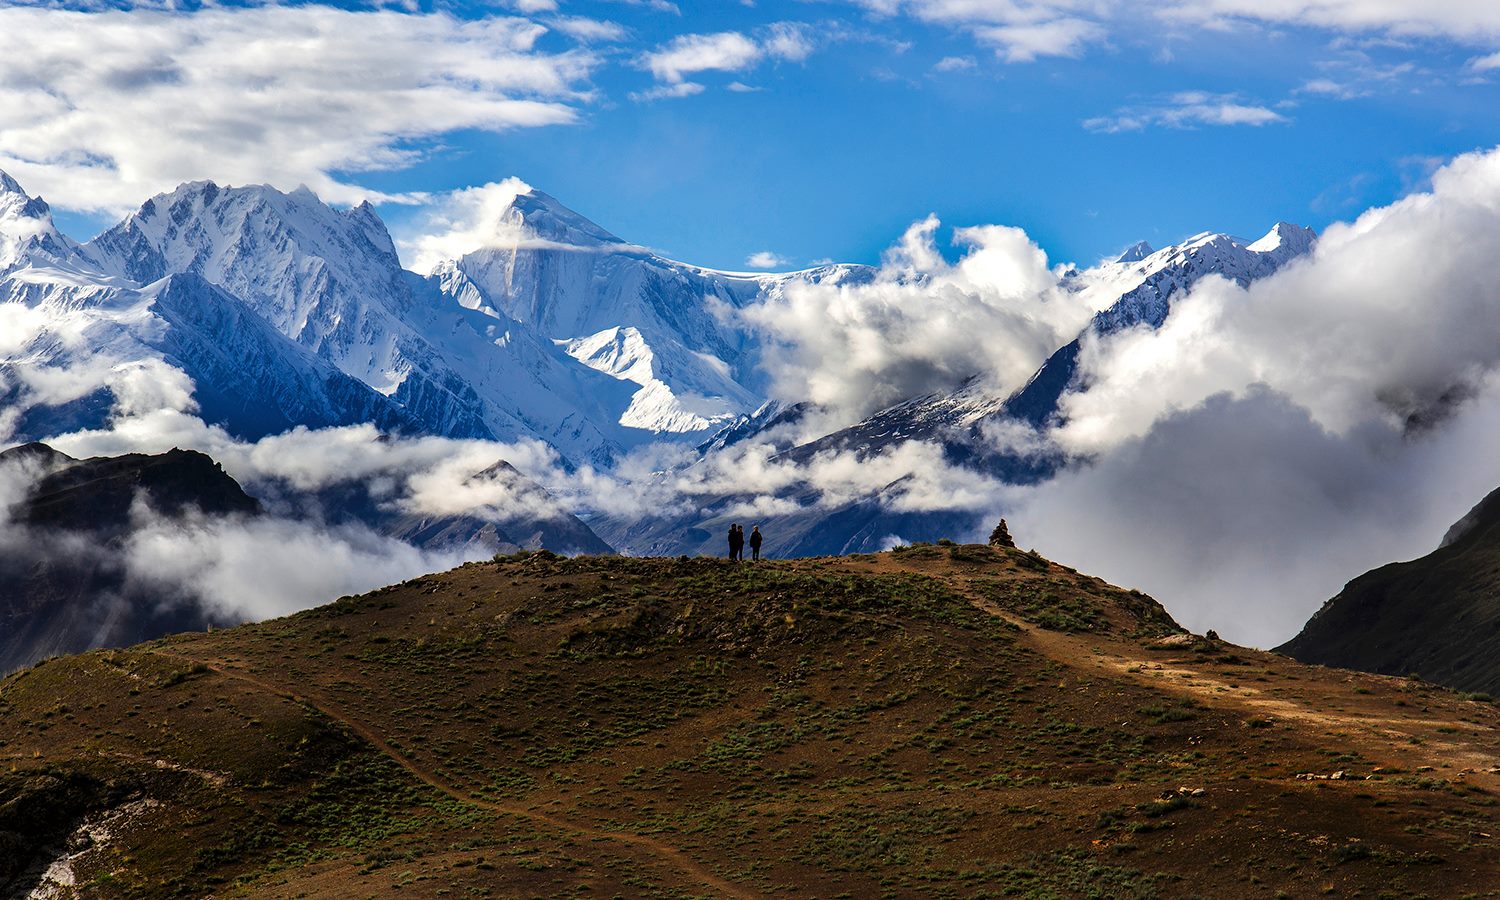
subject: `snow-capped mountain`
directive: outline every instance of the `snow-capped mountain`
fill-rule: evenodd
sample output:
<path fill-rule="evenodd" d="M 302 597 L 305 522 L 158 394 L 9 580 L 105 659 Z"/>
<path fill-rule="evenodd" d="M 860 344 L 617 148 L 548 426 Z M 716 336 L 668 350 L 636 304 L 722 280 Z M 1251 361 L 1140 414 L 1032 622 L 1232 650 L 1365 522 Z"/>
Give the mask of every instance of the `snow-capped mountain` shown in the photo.
<path fill-rule="evenodd" d="M 287 194 L 266 186 L 230 187 L 198 181 L 157 197 L 74 253 L 84 264 L 122 283 L 143 286 L 172 275 L 192 273 L 232 295 L 282 335 L 384 396 L 427 433 L 508 440 L 531 436 L 554 446 L 568 461 L 607 466 L 633 445 L 664 438 L 699 439 L 766 401 L 757 345 L 734 320 L 736 311 L 797 281 L 868 278 L 863 266 L 833 266 L 784 276 L 723 273 L 672 262 L 613 236 L 539 191 L 521 191 L 500 218 L 487 245 L 420 277 L 403 270 L 390 236 L 371 206 L 336 211 L 304 188 Z"/>
<path fill-rule="evenodd" d="M 498 439 L 541 438 L 574 460 L 607 463 L 630 441 L 612 422 L 629 402 L 629 391 L 614 380 L 577 365 L 552 344 L 508 319 L 486 317 L 482 323 L 402 269 L 386 228 L 368 205 L 342 211 L 326 206 L 305 188 L 288 194 L 265 186 L 228 188 L 200 181 L 148 200 L 139 211 L 84 246 L 81 254 L 104 271 L 141 284 L 172 274 L 192 272 L 223 288 L 286 337 L 398 404 L 422 431 L 449 436 Z"/>
<path fill-rule="evenodd" d="M 754 410 L 765 400 L 766 375 L 758 368 L 759 348 L 752 334 L 734 322 L 737 311 L 781 290 L 795 280 L 840 282 L 870 277 L 863 266 L 829 266 L 797 273 L 770 275 L 720 272 L 671 261 L 616 237 L 538 190 L 520 191 L 498 218 L 490 245 L 438 266 L 430 276 L 439 289 L 465 308 L 498 318 L 511 317 L 555 342 L 583 365 L 635 386 L 630 403 L 617 420 L 620 425 L 654 434 L 704 433 Z"/>
<path fill-rule="evenodd" d="M 249 439 L 293 428 L 372 422 L 382 431 L 546 442 L 569 464 L 611 468 L 629 449 L 651 441 L 677 441 L 709 457 L 748 441 L 773 447 L 779 463 L 803 463 L 828 450 L 867 455 L 912 439 L 941 445 L 949 460 L 1016 482 L 1045 477 L 1059 460 L 1021 448 L 996 449 L 994 430 L 1050 427 L 1065 391 L 1080 391 L 1078 359 L 1085 342 L 1126 328 L 1161 326 L 1175 298 L 1202 278 L 1218 275 L 1248 285 L 1307 253 L 1316 239 L 1310 230 L 1282 223 L 1256 242 L 1207 233 L 1161 250 L 1139 243 L 1111 262 L 1064 274 L 1060 283 L 1098 313 L 1078 338 L 1057 349 L 1020 391 L 1000 392 L 982 371 L 955 388 L 905 400 L 859 423 L 809 441 L 804 434 L 821 417 L 805 403 L 771 401 L 760 343 L 743 313 L 805 283 L 862 284 L 877 274 L 867 266 L 837 265 L 784 274 L 727 273 L 677 262 L 615 236 L 542 192 L 519 186 L 472 249 L 422 275 L 404 270 L 390 235 L 370 205 L 335 210 L 308 191 L 193 183 L 153 198 L 115 227 L 80 246 L 56 231 L 46 204 L 0 173 L 0 302 L 24 307 L 32 333 L 23 341 L 0 341 L 0 423 L 12 438 L 38 438 L 104 422 L 119 393 L 68 391 L 60 373 L 104 366 L 125 389 L 139 388 L 167 369 L 181 372 L 204 419 Z M 896 530 L 876 493 L 836 509 L 810 507 L 783 515 L 777 532 L 796 538 L 779 552 L 866 549 Z M 623 549 L 680 552 L 717 533 L 713 510 L 729 508 L 730 497 L 704 498 L 695 517 L 598 522 L 600 536 Z M 797 508 L 815 486 L 791 488 L 778 509 Z M 899 533 L 920 537 L 924 514 L 907 514 Z"/>
<path fill-rule="evenodd" d="M 58 264 L 73 258 L 77 249 L 75 243 L 57 231 L 52 219 L 50 208 L 40 197 L 33 198 L 9 175 L 0 170 L 0 275 L 31 263 Z"/>

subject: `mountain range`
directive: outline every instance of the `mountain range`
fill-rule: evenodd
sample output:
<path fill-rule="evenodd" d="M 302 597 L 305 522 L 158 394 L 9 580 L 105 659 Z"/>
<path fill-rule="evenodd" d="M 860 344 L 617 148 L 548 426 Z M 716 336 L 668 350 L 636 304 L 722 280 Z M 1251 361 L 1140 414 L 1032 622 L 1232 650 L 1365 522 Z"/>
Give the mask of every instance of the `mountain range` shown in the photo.
<path fill-rule="evenodd" d="M 1048 428 L 1064 390 L 1083 390 L 1077 361 L 1082 341 L 1129 327 L 1159 327 L 1177 295 L 1210 274 L 1248 284 L 1308 252 L 1316 239 L 1311 230 L 1282 223 L 1256 242 L 1206 233 L 1160 251 L 1140 243 L 1109 263 L 1064 273 L 1061 284 L 1100 310 L 1084 332 L 1056 350 L 1020 391 L 998 391 L 982 371 L 960 384 L 902 402 L 831 433 L 808 433 L 815 409 L 798 398 L 772 397 L 762 338 L 739 315 L 801 284 L 859 286 L 877 277 L 872 267 L 835 264 L 784 274 L 730 273 L 679 263 L 619 238 L 538 190 L 517 190 L 485 246 L 419 274 L 404 269 L 392 238 L 372 206 L 335 210 L 309 191 L 195 182 L 150 199 L 116 226 L 80 245 L 57 231 L 46 203 L 0 175 L 0 303 L 20 305 L 40 324 L 22 347 L 0 346 L 0 403 L 16 443 L 105 424 L 122 388 L 68 393 L 59 374 L 88 364 L 116 372 L 178 370 L 189 379 L 199 416 L 248 440 L 294 428 L 373 423 L 382 433 L 545 442 L 566 466 L 611 470 L 630 450 L 658 441 L 696 449 L 694 466 L 710 465 L 717 451 L 747 440 L 776 447 L 775 462 L 802 463 L 829 452 L 853 452 L 863 458 L 906 440 L 938 443 L 947 459 L 1017 483 L 1045 478 L 1064 460 L 997 446 L 988 431 L 999 422 Z M 775 556 L 871 550 L 896 539 L 929 539 L 983 528 L 990 512 L 894 514 L 885 498 L 898 484 L 842 504 L 816 503 L 816 485 L 786 492 L 797 509 L 771 517 L 766 552 Z M 693 510 L 589 514 L 591 527 L 613 547 L 633 553 L 715 553 L 739 494 L 701 497 Z"/>
<path fill-rule="evenodd" d="M 836 281 L 864 277 L 862 267 L 832 266 L 790 275 L 747 275 L 711 271 L 670 261 L 615 238 L 539 191 L 519 195 L 500 223 L 511 241 L 446 262 L 426 276 L 403 270 L 390 234 L 370 205 L 334 210 L 304 188 L 287 194 L 265 186 L 227 188 L 201 181 L 152 198 L 119 224 L 80 246 L 57 231 L 46 203 L 0 175 L 0 302 L 22 303 L 47 323 L 36 340 L 11 352 L 3 364 L 65 368 L 78 361 L 64 333 L 81 333 L 84 351 L 119 362 L 159 358 L 191 377 L 204 419 L 248 439 L 293 427 L 373 422 L 386 431 L 508 441 L 531 437 L 548 443 L 571 464 L 611 465 L 624 452 L 645 442 L 705 434 L 762 404 L 764 388 L 752 338 L 732 323 L 732 311 L 781 290 L 789 280 Z M 105 397 L 89 395 L 24 411 L 13 437 L 30 440 L 67 427 L 100 424 L 108 407 Z M 22 399 L 13 388 L 7 404 L 14 409 Z"/>

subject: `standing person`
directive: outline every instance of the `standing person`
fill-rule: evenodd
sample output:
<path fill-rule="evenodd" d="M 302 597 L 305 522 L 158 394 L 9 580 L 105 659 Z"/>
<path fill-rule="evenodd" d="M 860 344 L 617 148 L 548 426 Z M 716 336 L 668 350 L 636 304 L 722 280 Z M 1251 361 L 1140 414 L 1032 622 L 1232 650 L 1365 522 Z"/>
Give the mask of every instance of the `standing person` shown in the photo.
<path fill-rule="evenodd" d="M 758 525 L 752 527 L 752 532 L 749 538 L 749 543 L 751 548 L 753 561 L 758 561 L 760 558 L 760 552 L 763 540 Z"/>
<path fill-rule="evenodd" d="M 742 561 L 745 537 L 741 526 L 737 523 L 731 525 L 729 536 L 730 554 L 731 561 Z"/>
<path fill-rule="evenodd" d="M 729 552 L 728 557 L 731 561 L 735 560 L 736 553 L 737 525 L 731 524 L 728 531 L 728 540 Z"/>

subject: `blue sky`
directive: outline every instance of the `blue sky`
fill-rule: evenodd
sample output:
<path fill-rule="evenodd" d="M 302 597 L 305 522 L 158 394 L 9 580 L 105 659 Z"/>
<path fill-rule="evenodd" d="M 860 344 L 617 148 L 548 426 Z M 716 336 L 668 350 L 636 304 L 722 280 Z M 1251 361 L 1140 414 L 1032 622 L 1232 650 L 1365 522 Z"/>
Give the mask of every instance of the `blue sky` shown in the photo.
<path fill-rule="evenodd" d="M 379 208 L 397 232 L 414 230 L 445 192 L 517 175 L 624 237 L 694 263 L 740 269 L 758 252 L 797 268 L 825 258 L 872 263 L 909 223 L 932 212 L 948 226 L 992 223 L 1022 226 L 1054 259 L 1088 263 L 1142 237 L 1159 245 L 1205 229 L 1257 236 L 1280 218 L 1320 227 L 1419 188 L 1437 161 L 1498 142 L 1495 52 L 1500 49 L 1500 13 L 1446 0 L 1408 11 L 1386 0 L 1167 0 L 1128 4 L 1113 0 L 874 0 L 734 3 L 515 0 L 507 7 L 445 4 L 332 19 L 318 6 L 165 10 L 126 4 L 68 9 L 0 5 L 0 28 L 21 43 L 10 53 L 0 40 L 0 85 L 14 101 L 0 115 L 0 165 L 53 202 L 64 228 L 83 238 L 154 192 L 191 178 L 311 185 L 329 200 L 351 202 L 368 189 L 386 198 Z M 307 38 L 314 18 L 330 43 L 289 66 L 236 58 L 258 40 Z M 45 68 L 21 49 L 51 65 L 75 63 L 89 74 L 27 103 Z M 115 60 L 92 25 L 107 20 L 136 30 Z M 194 52 L 230 60 L 223 80 L 187 71 Z M 249 103 L 241 117 L 222 112 Z"/>

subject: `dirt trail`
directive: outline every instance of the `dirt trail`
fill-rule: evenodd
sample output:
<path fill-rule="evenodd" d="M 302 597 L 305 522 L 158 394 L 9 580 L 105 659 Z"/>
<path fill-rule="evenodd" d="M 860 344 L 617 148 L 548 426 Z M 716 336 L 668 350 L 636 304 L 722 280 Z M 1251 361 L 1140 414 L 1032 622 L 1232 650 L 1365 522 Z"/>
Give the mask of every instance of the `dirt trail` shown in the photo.
<path fill-rule="evenodd" d="M 1018 626 L 1027 642 L 1045 655 L 1074 669 L 1094 668 L 1218 708 L 1236 708 L 1250 715 L 1313 726 L 1322 730 L 1346 733 L 1369 757 L 1388 756 L 1393 747 L 1400 749 L 1403 766 L 1450 766 L 1469 781 L 1500 789 L 1500 775 L 1491 771 L 1500 765 L 1500 733 L 1495 728 L 1413 708 L 1411 712 L 1354 712 L 1309 706 L 1292 697 L 1274 697 L 1241 678 L 1226 678 L 1208 670 L 1210 663 L 1195 665 L 1149 652 L 1135 642 L 1092 635 L 1074 635 L 1043 629 L 1021 619 L 989 601 L 969 595 L 975 607 Z M 1370 698 L 1355 694 L 1340 675 L 1337 685 L 1327 678 L 1317 680 L 1322 703 L 1348 692 L 1351 705 Z M 1299 664 L 1258 651 L 1226 646 L 1238 654 L 1255 656 L 1257 662 L 1267 667 Z M 1433 734 L 1440 726 L 1457 729 L 1447 740 L 1436 739 Z M 1310 673 L 1328 671 L 1311 669 L 1297 677 L 1306 680 Z M 1420 736 L 1423 744 L 1412 744 L 1407 739 Z M 1476 746 L 1482 740 L 1489 748 Z"/>
<path fill-rule="evenodd" d="M 588 839 L 615 841 L 644 850 L 682 871 L 690 877 L 728 897 L 756 898 L 762 895 L 718 876 L 677 848 L 643 834 L 602 829 L 577 824 L 521 806 L 492 801 L 472 796 L 442 780 L 395 749 L 376 732 L 357 720 L 324 702 L 243 671 L 187 656 L 158 649 L 154 653 L 183 661 L 202 664 L 221 676 L 234 679 L 290 701 L 308 706 L 352 731 L 426 785 L 458 801 L 495 812 L 521 818 Z"/>

